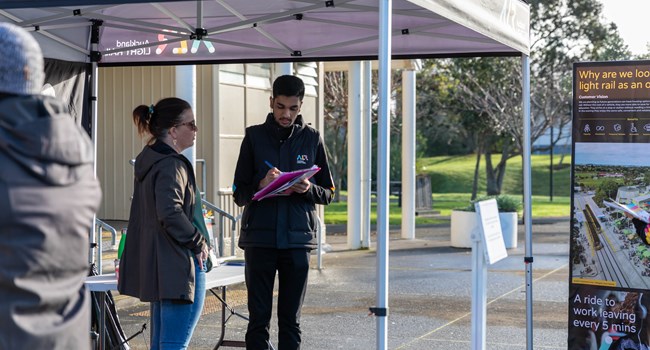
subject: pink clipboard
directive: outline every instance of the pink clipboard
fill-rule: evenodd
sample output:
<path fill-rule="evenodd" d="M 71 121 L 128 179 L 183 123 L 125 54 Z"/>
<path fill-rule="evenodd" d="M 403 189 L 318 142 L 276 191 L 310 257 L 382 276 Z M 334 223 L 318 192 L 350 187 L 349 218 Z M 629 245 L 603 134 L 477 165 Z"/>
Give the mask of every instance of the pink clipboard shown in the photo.
<path fill-rule="evenodd" d="M 309 168 L 288 172 L 283 172 L 271 183 L 254 194 L 252 199 L 258 201 L 263 199 L 278 196 L 287 195 L 290 193 L 285 193 L 292 185 L 304 179 L 309 179 L 321 169 L 321 168 L 315 165 Z"/>

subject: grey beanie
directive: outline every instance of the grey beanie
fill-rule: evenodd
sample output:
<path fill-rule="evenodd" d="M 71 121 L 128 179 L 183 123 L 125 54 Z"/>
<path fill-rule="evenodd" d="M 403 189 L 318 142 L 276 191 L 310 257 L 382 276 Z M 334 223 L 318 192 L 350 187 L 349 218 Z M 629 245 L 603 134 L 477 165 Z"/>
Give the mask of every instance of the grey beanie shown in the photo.
<path fill-rule="evenodd" d="M 43 58 L 40 47 L 34 37 L 29 33 L 23 29 L 15 25 L 8 23 L 0 23 L 0 92 L 22 95 L 26 95 L 39 94 L 43 86 L 44 81 Z"/>

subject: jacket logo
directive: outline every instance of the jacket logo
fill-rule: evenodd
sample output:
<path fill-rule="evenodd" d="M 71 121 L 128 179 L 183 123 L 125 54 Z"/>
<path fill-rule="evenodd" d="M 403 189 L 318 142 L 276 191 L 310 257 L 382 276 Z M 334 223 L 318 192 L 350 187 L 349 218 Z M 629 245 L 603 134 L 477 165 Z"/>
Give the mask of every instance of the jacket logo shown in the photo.
<path fill-rule="evenodd" d="M 307 164 L 308 158 L 308 156 L 306 155 L 298 155 L 296 160 L 296 164 Z"/>

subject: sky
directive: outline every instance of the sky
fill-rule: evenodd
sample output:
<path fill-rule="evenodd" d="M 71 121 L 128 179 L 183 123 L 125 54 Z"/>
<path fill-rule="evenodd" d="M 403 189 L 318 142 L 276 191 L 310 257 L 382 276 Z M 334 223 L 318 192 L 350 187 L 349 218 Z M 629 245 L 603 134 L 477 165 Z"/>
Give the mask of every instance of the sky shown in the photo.
<path fill-rule="evenodd" d="M 580 165 L 590 164 L 595 165 L 634 166 L 648 166 L 647 154 L 650 153 L 650 144 L 646 143 L 599 143 L 595 142 L 591 143 L 575 142 L 575 164 Z"/>
<path fill-rule="evenodd" d="M 639 54 L 646 53 L 646 43 L 650 41 L 650 37 L 648 29 L 649 22 L 648 15 L 650 12 L 650 1 L 646 0 L 600 0 L 603 5 L 603 15 L 607 20 L 616 24 L 619 30 L 621 36 L 629 47 L 633 54 Z"/>

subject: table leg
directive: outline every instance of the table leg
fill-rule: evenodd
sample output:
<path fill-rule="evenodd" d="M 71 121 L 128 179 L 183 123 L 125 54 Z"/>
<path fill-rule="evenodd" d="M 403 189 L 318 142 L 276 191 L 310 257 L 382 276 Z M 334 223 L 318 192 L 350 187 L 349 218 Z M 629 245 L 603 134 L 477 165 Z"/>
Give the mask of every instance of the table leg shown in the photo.
<path fill-rule="evenodd" d="M 248 318 L 236 312 L 233 308 L 228 305 L 226 301 L 227 288 L 228 287 L 224 286 L 219 288 L 223 289 L 222 290 L 222 295 L 221 297 L 210 288 L 210 292 L 222 303 L 221 331 L 219 339 L 216 345 L 213 350 L 217 350 L 220 346 L 241 347 L 246 347 L 245 341 L 224 340 L 225 334 L 226 325 L 231 316 L 235 315 L 245 320 L 248 320 Z M 226 308 L 230 311 L 231 315 L 226 318 Z"/>
<path fill-rule="evenodd" d="M 226 308 L 224 304 L 225 304 L 226 291 L 226 287 L 224 286 L 225 287 L 221 287 L 222 291 L 222 298 L 224 298 L 219 300 L 222 302 L 221 328 L 220 337 L 214 349 L 215 350 L 217 350 L 223 343 L 225 334 L 226 318 L 226 314 L 225 312 Z M 218 295 L 214 294 L 216 295 L 218 299 Z"/>

